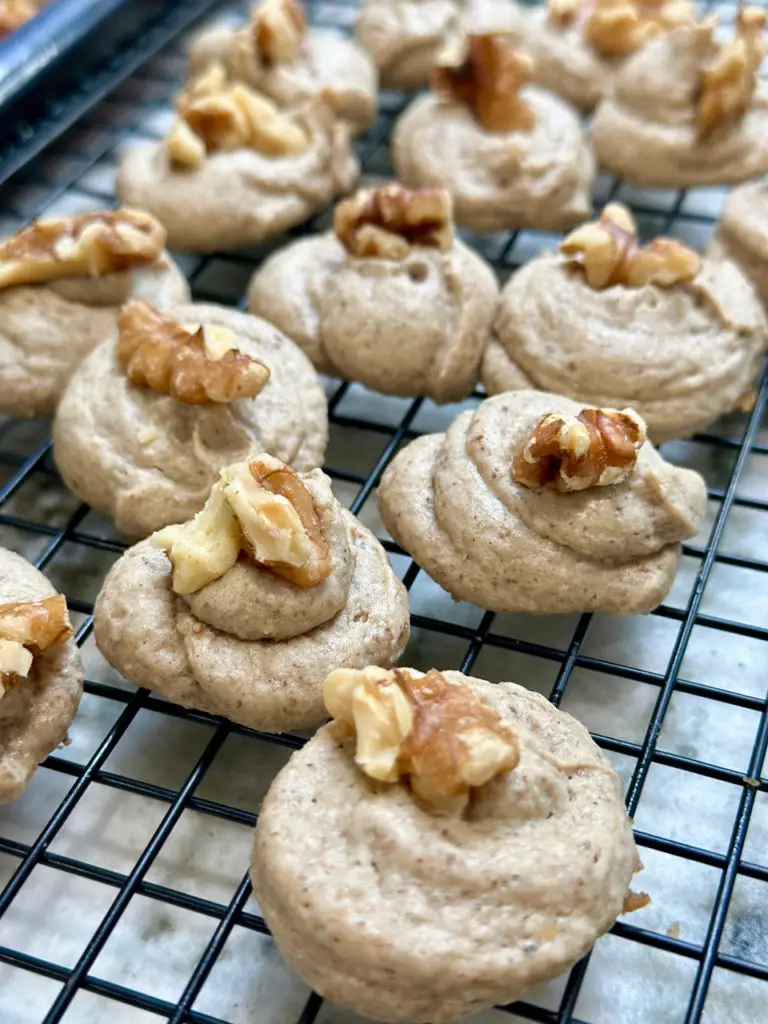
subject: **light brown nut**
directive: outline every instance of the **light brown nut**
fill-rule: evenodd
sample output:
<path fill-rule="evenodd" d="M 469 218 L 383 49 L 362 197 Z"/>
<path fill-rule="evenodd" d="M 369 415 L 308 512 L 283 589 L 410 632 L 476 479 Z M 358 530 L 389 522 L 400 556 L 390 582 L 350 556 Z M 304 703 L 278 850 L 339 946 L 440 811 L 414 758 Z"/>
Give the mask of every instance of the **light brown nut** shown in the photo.
<path fill-rule="evenodd" d="M 548 0 L 547 5 L 547 14 L 548 22 L 556 28 L 561 29 L 567 28 L 575 22 L 581 17 L 583 4 L 581 0 Z"/>
<path fill-rule="evenodd" d="M 467 105 L 481 126 L 492 132 L 531 131 L 535 123 L 534 111 L 520 95 L 521 88 L 531 80 L 534 64 L 528 56 L 513 49 L 508 37 L 504 33 L 469 34 L 461 54 L 445 54 L 432 74 L 432 87 L 439 96 Z"/>
<path fill-rule="evenodd" d="M 118 208 L 117 210 L 94 213 L 76 217 L 45 218 L 33 222 L 0 244 L 0 288 L 42 283 L 63 278 L 96 277 L 154 263 L 164 251 L 166 231 L 155 218 L 140 210 Z"/>
<path fill-rule="evenodd" d="M 66 600 L 62 594 L 37 601 L 25 602 L 12 602 L 0 604 L 0 697 L 21 679 L 27 677 L 32 664 L 35 650 L 44 650 L 51 646 L 64 643 L 74 634 L 69 617 Z"/>
<path fill-rule="evenodd" d="M 667 31 L 676 25 L 692 21 L 694 16 L 694 8 L 690 0 L 548 0 L 548 20 L 553 27 L 563 30 L 579 22 L 583 40 L 602 56 L 617 56 L 626 55 L 637 50 L 651 37 Z"/>
<path fill-rule="evenodd" d="M 355 761 L 364 773 L 378 781 L 394 783 L 405 776 L 414 794 L 429 808 L 446 813 L 461 813 L 468 805 L 474 792 L 496 777 L 515 768 L 520 757 L 517 738 L 504 724 L 496 713 L 484 705 L 469 687 L 452 685 L 436 669 L 424 674 L 407 669 L 387 671 L 373 667 L 362 670 L 339 669 L 331 673 L 324 682 L 324 699 L 341 735 L 356 740 Z"/>
<path fill-rule="evenodd" d="M 252 21 L 253 39 L 262 62 L 268 65 L 279 63 L 293 63 L 297 58 L 307 30 L 307 21 L 300 4 L 293 0 L 263 0 L 253 12 Z"/>
<path fill-rule="evenodd" d="M 631 409 L 621 411 L 610 409 L 584 409 L 576 416 L 550 414 L 542 417 L 514 457 L 511 473 L 516 482 L 527 488 L 551 487 L 560 492 L 580 491 L 589 488 L 616 484 L 626 479 L 635 465 L 638 453 L 646 438 L 645 422 Z"/>
<path fill-rule="evenodd" d="M 195 133 L 183 119 L 177 119 L 174 124 L 165 142 L 167 154 L 173 165 L 193 170 L 198 169 L 205 163 L 206 149 L 204 141 Z"/>
<path fill-rule="evenodd" d="M 0 38 L 7 34 L 14 32 L 37 14 L 37 5 L 31 0 L 0 0 Z"/>
<path fill-rule="evenodd" d="M 267 383 L 270 373 L 265 365 L 237 350 L 236 338 L 232 332 L 214 325 L 190 325 L 191 329 L 145 302 L 137 300 L 125 305 L 119 314 L 117 356 L 131 382 L 171 396 L 186 404 L 226 403 L 239 399 L 256 397 Z M 227 343 L 222 344 L 222 331 Z"/>
<path fill-rule="evenodd" d="M 590 287 L 598 290 L 617 285 L 640 287 L 647 285 L 670 287 L 678 283 L 693 280 L 701 269 L 701 258 L 693 251 L 675 239 L 660 237 L 645 246 L 639 245 L 634 221 L 629 211 L 620 204 L 611 203 L 604 208 L 597 222 L 590 222 L 575 229 L 564 239 L 559 248 L 569 262 L 582 270 Z"/>
<path fill-rule="evenodd" d="M 716 56 L 710 65 L 702 69 L 696 115 L 698 138 L 703 141 L 722 129 L 727 129 L 740 121 L 750 108 L 757 87 L 758 71 L 766 54 L 765 28 L 766 24 L 766 12 L 755 6 L 741 8 L 736 18 L 734 38 L 720 45 Z"/>
<path fill-rule="evenodd" d="M 227 494 L 240 522 L 248 551 L 253 559 L 299 588 L 313 588 L 332 572 L 332 557 L 310 494 L 298 475 L 284 463 L 268 455 L 263 454 L 247 464 L 248 473 L 241 472 L 238 477 L 238 497 L 233 490 L 234 478 L 230 475 Z"/>
<path fill-rule="evenodd" d="M 396 183 L 376 188 L 361 189 L 352 197 L 339 203 L 334 210 L 334 230 L 339 240 L 352 255 L 363 257 L 377 257 L 399 260 L 407 257 L 414 245 L 447 250 L 453 242 L 454 233 L 451 196 L 445 189 L 426 189 L 411 191 Z"/>

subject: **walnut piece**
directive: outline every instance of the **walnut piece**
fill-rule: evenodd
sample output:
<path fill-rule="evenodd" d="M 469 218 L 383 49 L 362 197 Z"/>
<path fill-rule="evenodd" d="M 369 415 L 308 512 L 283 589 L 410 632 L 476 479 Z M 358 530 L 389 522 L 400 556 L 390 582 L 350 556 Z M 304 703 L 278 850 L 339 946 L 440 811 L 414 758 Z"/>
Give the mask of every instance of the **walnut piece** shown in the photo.
<path fill-rule="evenodd" d="M 638 453 L 646 438 L 646 423 L 631 409 L 622 410 L 585 408 L 576 416 L 549 414 L 541 418 L 513 460 L 512 473 L 516 482 L 527 488 L 551 487 L 560 492 L 580 491 L 589 488 L 616 484 L 627 478 L 636 463 Z"/>
<path fill-rule="evenodd" d="M 0 0 L 0 39 L 18 29 L 37 14 L 37 4 L 31 0 Z"/>
<path fill-rule="evenodd" d="M 156 219 L 143 211 L 123 208 L 114 211 L 93 213 L 77 217 L 46 218 L 35 221 L 0 244 L 0 288 L 43 283 L 65 278 L 98 277 L 157 262 L 165 247 L 166 231 Z"/>
<path fill-rule="evenodd" d="M 424 674 L 408 669 L 384 670 L 373 667 L 362 670 L 340 669 L 329 674 L 324 683 L 324 700 L 341 736 L 356 740 L 355 761 L 364 773 L 377 781 L 395 783 L 405 775 L 414 794 L 429 808 L 444 813 L 461 813 L 471 801 L 474 792 L 494 778 L 515 768 L 520 757 L 517 739 L 494 711 L 484 705 L 469 687 L 450 684 L 437 669 Z"/>
<path fill-rule="evenodd" d="M 126 304 L 119 314 L 117 356 L 131 382 L 170 396 L 186 404 L 224 403 L 257 396 L 269 380 L 270 373 L 266 365 L 238 351 L 235 333 L 216 325 L 184 325 L 166 313 L 162 313 L 144 301 L 135 300 Z"/>
<path fill-rule="evenodd" d="M 310 494 L 296 473 L 279 460 L 263 453 L 253 460 L 232 465 L 223 469 L 204 508 L 189 522 L 168 527 L 153 534 L 152 545 L 165 551 L 172 565 L 172 589 L 179 594 L 193 593 L 224 575 L 235 565 L 242 550 L 257 564 L 302 589 L 314 586 L 330 575 L 333 560 Z"/>
<path fill-rule="evenodd" d="M 300 4 L 293 0 L 264 0 L 255 9 L 252 16 L 252 34 L 259 56 L 264 64 L 291 63 L 295 61 L 299 54 L 302 42 L 307 32 L 307 21 Z"/>
<path fill-rule="evenodd" d="M 529 57 L 513 49 L 507 36 L 501 33 L 468 35 L 460 54 L 443 54 L 432 76 L 432 87 L 439 96 L 467 105 L 481 126 L 492 132 L 532 131 L 535 123 L 533 108 L 520 96 L 520 89 L 531 80 L 534 65 Z"/>
<path fill-rule="evenodd" d="M 304 152 L 309 144 L 308 132 L 289 116 L 283 113 L 272 100 L 240 83 L 227 84 L 225 68 L 215 62 L 188 85 L 177 97 L 176 105 L 179 118 L 174 124 L 166 140 L 166 152 L 172 164 L 180 168 L 195 169 L 203 165 L 206 153 L 248 148 L 270 156 L 289 156 Z"/>
<path fill-rule="evenodd" d="M 446 250 L 452 245 L 454 234 L 451 196 L 445 189 L 425 189 L 411 191 L 396 183 L 376 188 L 361 189 L 352 197 L 339 203 L 334 211 L 334 230 L 339 240 L 351 254 L 360 257 L 378 257 L 400 261 L 409 255 L 413 246 L 423 246 Z"/>
<path fill-rule="evenodd" d="M 706 140 L 719 130 L 729 128 L 741 121 L 751 106 L 758 80 L 758 72 L 766 53 L 765 29 L 766 23 L 766 12 L 755 6 L 740 8 L 736 18 L 736 31 L 733 39 L 721 45 L 712 64 L 702 70 L 699 96 L 696 111 L 697 134 L 700 141 Z"/>
<path fill-rule="evenodd" d="M 603 56 L 622 56 L 635 52 L 651 37 L 668 31 L 676 25 L 693 20 L 694 10 L 690 0 L 548 0 L 548 20 L 553 27 L 563 30 L 580 23 L 583 41 Z"/>
<path fill-rule="evenodd" d="M 597 222 L 590 222 L 577 228 L 567 236 L 559 246 L 560 252 L 568 257 L 568 262 L 582 269 L 589 286 L 598 290 L 617 285 L 636 287 L 651 285 L 670 287 L 678 283 L 693 280 L 701 269 L 701 257 L 676 239 L 661 237 L 644 246 L 638 244 L 636 224 L 629 211 L 621 204 L 611 203 L 604 208 Z"/>
<path fill-rule="evenodd" d="M 51 646 L 66 642 L 73 634 L 65 598 L 61 594 L 37 601 L 4 603 L 0 605 L 0 698 L 21 679 L 27 677 L 35 655 L 28 648 L 41 652 Z"/>

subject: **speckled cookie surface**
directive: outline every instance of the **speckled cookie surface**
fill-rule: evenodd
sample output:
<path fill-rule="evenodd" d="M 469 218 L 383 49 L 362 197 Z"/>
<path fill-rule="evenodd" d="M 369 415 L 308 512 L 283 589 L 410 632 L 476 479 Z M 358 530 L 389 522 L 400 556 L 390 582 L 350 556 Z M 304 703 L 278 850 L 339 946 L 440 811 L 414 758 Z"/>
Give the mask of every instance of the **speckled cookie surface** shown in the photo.
<path fill-rule="evenodd" d="M 301 346 L 318 370 L 363 383 L 377 391 L 402 396 L 428 396 L 439 402 L 454 401 L 468 394 L 476 382 L 480 358 L 489 336 L 498 294 L 495 277 L 488 264 L 457 240 L 446 251 L 417 246 L 404 261 L 352 257 L 333 234 L 297 241 L 272 256 L 255 274 L 249 289 L 249 309 L 269 320 Z"/>
<path fill-rule="evenodd" d="M 755 286 L 765 306 L 768 307 L 768 177 L 761 180 L 738 187 L 729 194 L 724 205 L 714 240 L 707 252 L 718 258 L 729 258 L 737 262 Z"/>
<path fill-rule="evenodd" d="M 267 65 L 257 56 L 249 28 L 236 31 L 224 28 L 206 29 L 193 40 L 190 50 L 190 72 L 197 75 L 214 61 L 222 62 L 231 79 L 242 81 L 273 99 L 282 107 L 295 107 L 322 94 L 330 104 L 336 115 L 358 133 L 365 130 L 375 118 L 378 102 L 378 74 L 370 54 L 351 40 L 312 29 L 303 41 L 297 58 L 293 61 Z"/>
<path fill-rule="evenodd" d="M 379 511 L 390 534 L 434 580 L 455 597 L 494 611 L 553 613 L 601 611 L 618 616 L 649 611 L 663 601 L 677 572 L 681 539 L 695 535 L 706 506 L 705 484 L 697 473 L 669 465 L 647 441 L 640 450 L 636 466 L 623 483 L 566 494 L 523 488 L 511 474 L 512 459 L 541 418 L 549 413 L 577 415 L 583 406 L 561 396 L 517 390 L 487 400 L 474 412 L 461 412 L 445 434 L 426 435 L 410 443 L 395 458 L 384 475 L 378 492 Z"/>
<path fill-rule="evenodd" d="M 198 170 L 172 168 L 163 142 L 138 145 L 127 152 L 118 171 L 117 191 L 122 201 L 142 207 L 155 215 L 167 229 L 170 248 L 204 253 L 258 243 L 306 220 L 336 196 L 350 190 L 357 179 L 360 166 L 350 147 L 348 127 L 334 121 L 330 108 L 321 103 L 311 103 L 297 116 L 297 122 L 305 126 L 311 139 L 306 150 L 298 155 L 274 157 L 249 149 L 211 152 Z"/>
<path fill-rule="evenodd" d="M 17 418 L 48 415 L 53 412 L 68 379 L 82 359 L 114 328 L 121 305 L 131 299 L 143 299 L 161 308 L 187 301 L 190 293 L 186 281 L 172 260 L 165 254 L 153 265 L 98 278 L 64 279 L 46 284 L 22 286 L 0 289 L 0 412 Z"/>
<path fill-rule="evenodd" d="M 336 552 L 333 573 L 320 587 L 302 591 L 243 559 L 222 578 L 185 599 L 172 592 L 169 560 L 147 540 L 130 549 L 111 569 L 97 601 L 94 626 L 96 642 L 107 660 L 134 684 L 150 687 L 183 706 L 225 716 L 245 726 L 276 732 L 313 726 L 326 718 L 322 696 L 324 675 L 337 666 L 362 667 L 370 663 L 390 666 L 404 650 L 409 630 L 407 591 L 392 573 L 387 555 L 371 533 L 334 501 L 328 480 L 319 470 L 303 478 L 324 523 L 335 517 L 335 526 L 325 532 Z"/>
<path fill-rule="evenodd" d="M 0 699 L 0 805 L 20 796 L 37 766 L 66 738 L 67 730 L 75 715 L 82 691 L 83 680 L 79 654 L 73 639 L 62 645 L 57 645 L 35 655 L 29 677 L 21 681 Z M 46 578 L 22 557 L 4 548 L 0 548 L 0 603 L 41 600 L 55 595 L 56 591 Z"/>
<path fill-rule="evenodd" d="M 664 289 L 652 284 L 635 289 L 619 285 L 598 291 L 589 286 L 580 270 L 569 267 L 560 254 L 544 254 L 517 270 L 503 289 L 496 324 L 496 339 L 485 352 L 481 378 L 491 395 L 526 385 L 563 394 L 595 407 L 633 407 L 646 421 L 650 437 L 657 442 L 694 433 L 737 406 L 755 388 L 768 342 L 768 325 L 752 286 L 734 263 L 706 260 L 694 281 Z"/>
<path fill-rule="evenodd" d="M 697 140 L 695 99 L 698 93 L 702 60 L 712 58 L 712 45 L 699 27 L 681 26 L 649 43 L 629 59 L 616 74 L 614 92 L 598 106 L 590 130 L 591 143 L 600 166 L 629 182 L 640 185 L 680 188 L 721 184 L 737 184 L 768 172 L 768 83 L 760 83 L 747 113 L 741 120 L 701 141 Z"/>
<path fill-rule="evenodd" d="M 351 751 L 336 739 L 332 727 L 324 727 L 279 773 L 262 805 L 255 840 L 251 871 L 255 895 L 286 962 L 322 995 L 367 1017 L 385 1021 L 442 1022 L 516 999 L 528 988 L 559 973 L 584 953 L 618 916 L 638 859 L 617 776 L 582 725 L 538 695 L 512 683 L 493 684 L 450 671 L 443 674 L 450 683 L 470 685 L 518 736 L 522 755 L 518 767 L 503 778 L 481 817 L 440 817 L 423 809 L 404 786 L 373 783 L 356 768 Z"/>
<path fill-rule="evenodd" d="M 392 141 L 393 159 L 399 180 L 409 187 L 444 187 L 452 194 L 456 224 L 482 232 L 529 227 L 557 231 L 583 220 L 591 208 L 591 191 L 594 178 L 594 162 L 575 111 L 560 99 L 535 86 L 527 86 L 520 93 L 533 110 L 536 122 L 532 132 L 490 132 L 482 128 L 464 105 L 442 101 L 431 93 L 414 101 L 397 122 Z"/>
<path fill-rule="evenodd" d="M 151 389 L 131 384 L 116 360 L 116 338 L 106 338 L 78 369 L 62 398 L 54 424 L 54 454 L 65 483 L 77 496 L 114 519 L 119 529 L 131 536 L 143 536 L 167 524 L 186 520 L 202 507 L 222 467 L 262 450 L 292 465 L 298 471 L 310 470 L 322 462 L 328 435 L 326 402 L 322 387 L 312 366 L 299 348 L 273 327 L 255 317 L 222 307 L 197 304 L 172 308 L 170 312 L 182 322 L 219 324 L 235 332 L 241 352 L 264 363 L 270 370 L 270 380 L 258 396 L 225 404 L 187 405 Z"/>

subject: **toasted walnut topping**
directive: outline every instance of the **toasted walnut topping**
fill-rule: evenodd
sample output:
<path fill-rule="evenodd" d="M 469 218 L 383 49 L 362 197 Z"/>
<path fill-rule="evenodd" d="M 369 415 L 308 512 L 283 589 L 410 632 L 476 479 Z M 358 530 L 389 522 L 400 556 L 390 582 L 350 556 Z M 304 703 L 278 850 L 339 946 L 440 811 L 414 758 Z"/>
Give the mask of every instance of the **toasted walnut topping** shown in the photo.
<path fill-rule="evenodd" d="M 532 61 L 528 56 L 513 50 L 506 35 L 497 33 L 468 35 L 461 53 L 444 54 L 432 75 L 432 87 L 438 95 L 467 105 L 479 123 L 488 130 L 494 132 L 531 131 L 535 123 L 533 109 L 519 94 L 522 87 L 530 81 L 533 69 Z"/>
<path fill-rule="evenodd" d="M 0 605 L 0 697 L 21 679 L 27 677 L 35 655 L 28 648 L 41 651 L 51 646 L 63 643 L 73 635 L 65 598 L 61 594 L 37 601 L 7 603 Z"/>
<path fill-rule="evenodd" d="M 585 224 L 571 232 L 560 245 L 560 251 L 568 257 L 568 261 L 582 269 L 590 287 L 598 290 L 617 285 L 640 287 L 651 284 L 666 288 L 695 278 L 701 268 L 701 257 L 676 239 L 661 237 L 644 246 L 638 243 L 636 225 L 629 211 L 620 204 L 611 203 L 604 208 L 598 221 Z"/>
<path fill-rule="evenodd" d="M 361 189 L 352 197 L 339 203 L 334 211 L 334 229 L 338 238 L 351 254 L 361 257 L 377 257 L 400 260 L 408 256 L 413 246 L 423 246 L 446 250 L 451 246 L 454 236 L 451 197 L 445 189 L 426 189 L 410 191 L 398 184 L 390 184 L 379 188 Z"/>
<path fill-rule="evenodd" d="M 270 373 L 265 365 L 239 351 L 236 337 L 232 331 L 216 325 L 184 325 L 166 313 L 162 313 L 143 301 L 132 301 L 125 305 L 119 314 L 117 356 L 131 382 L 171 396 L 186 404 L 224 403 L 257 396 L 269 380 Z"/>
<path fill-rule="evenodd" d="M 516 482 L 528 488 L 551 486 L 557 491 L 566 492 L 619 483 L 627 477 L 635 465 L 639 450 L 646 439 L 646 423 L 632 410 L 584 409 L 576 417 L 549 413 L 540 420 L 513 460 L 512 474 Z"/>
<path fill-rule="evenodd" d="M 736 19 L 736 33 L 732 40 L 721 45 L 712 64 L 702 70 L 700 92 L 697 104 L 696 119 L 699 140 L 705 140 L 720 129 L 731 127 L 743 118 L 751 106 L 758 80 L 758 72 L 766 53 L 765 29 L 767 13 L 755 6 L 741 8 Z"/>
<path fill-rule="evenodd" d="M 222 576 L 234 566 L 242 549 L 259 565 L 300 588 L 316 586 L 332 571 L 332 559 L 311 496 L 298 475 L 277 459 L 263 453 L 252 461 L 236 464 L 224 469 L 203 509 L 188 523 L 168 527 L 152 535 L 153 545 L 166 551 L 173 568 L 172 587 L 177 594 L 193 593 Z"/>
<path fill-rule="evenodd" d="M 324 699 L 341 735 L 356 740 L 355 762 L 372 779 L 393 784 L 405 775 L 414 793 L 430 808 L 447 813 L 460 813 L 470 801 L 473 792 L 497 776 L 513 769 L 519 761 L 519 747 L 515 735 L 506 727 L 496 713 L 484 705 L 469 687 L 450 684 L 441 673 L 433 669 L 425 675 L 411 670 L 384 670 L 372 667 L 364 670 L 337 669 L 324 682 Z"/>
<path fill-rule="evenodd" d="M 559 29 L 565 29 L 579 22 L 584 41 L 603 56 L 617 56 L 629 54 L 637 50 L 651 37 L 667 31 L 673 27 L 693 19 L 693 5 L 687 0 L 548 0 L 549 23 Z"/>
<path fill-rule="evenodd" d="M 64 278 L 97 277 L 153 263 L 163 252 L 166 234 L 161 224 L 153 216 L 138 210 L 121 208 L 114 211 L 89 214 L 78 217 L 48 218 L 37 220 L 0 244 L 0 288 L 43 283 Z"/>
<path fill-rule="evenodd" d="M 227 84 L 224 69 L 216 63 L 194 81 L 177 98 L 177 109 L 183 128 L 176 121 L 166 141 L 166 150 L 172 163 L 180 167 L 198 168 L 207 152 L 248 148 L 273 156 L 295 155 L 304 151 L 310 142 L 307 132 L 289 116 L 281 112 L 273 101 L 242 84 Z"/>
<path fill-rule="evenodd" d="M 262 61 L 266 64 L 283 63 L 291 63 L 297 58 L 307 29 L 307 21 L 300 4 L 293 0 L 265 0 L 253 11 L 252 24 L 253 38 Z"/>

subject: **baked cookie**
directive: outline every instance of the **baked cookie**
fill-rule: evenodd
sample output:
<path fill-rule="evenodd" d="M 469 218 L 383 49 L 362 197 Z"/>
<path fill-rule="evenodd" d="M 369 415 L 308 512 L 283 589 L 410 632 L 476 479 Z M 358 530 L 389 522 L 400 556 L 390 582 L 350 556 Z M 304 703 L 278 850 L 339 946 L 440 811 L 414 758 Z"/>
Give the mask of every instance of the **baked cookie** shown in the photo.
<path fill-rule="evenodd" d="M 642 247 L 630 212 L 619 204 L 608 204 L 597 222 L 579 227 L 561 243 L 559 253 L 544 253 L 513 273 L 502 292 L 493 340 L 484 354 L 481 377 L 490 395 L 526 386 L 563 394 L 587 404 L 619 407 L 630 405 L 645 419 L 650 437 L 656 442 L 694 433 L 724 414 L 751 401 L 768 343 L 768 324 L 750 282 L 733 262 L 704 259 L 674 239 L 659 238 Z"/>
<path fill-rule="evenodd" d="M 588 409 L 562 396 L 531 391 L 514 391 L 485 400 L 477 410 L 460 413 L 445 433 L 420 437 L 401 450 L 385 472 L 378 492 L 379 508 L 385 527 L 414 560 L 452 596 L 493 611 L 547 613 L 601 611 L 614 616 L 648 612 L 662 602 L 671 587 L 678 566 L 681 540 L 695 535 L 706 507 L 706 487 L 698 473 L 669 465 L 645 439 L 645 424 L 633 410 Z"/>
<path fill-rule="evenodd" d="M 371 55 L 379 72 L 383 86 L 393 89 L 412 90 L 426 85 L 443 51 L 466 32 L 511 31 L 520 27 L 522 19 L 521 11 L 512 0 L 363 0 L 355 29 L 355 38 Z"/>
<path fill-rule="evenodd" d="M 179 704 L 227 717 L 247 727 L 276 732 L 313 726 L 325 717 L 322 693 L 323 678 L 336 663 L 359 668 L 371 662 L 389 667 L 403 651 L 409 635 L 408 593 L 395 576 L 383 547 L 333 496 L 329 479 L 319 469 L 300 476 L 272 456 L 264 455 L 224 468 L 203 510 L 190 522 L 165 529 L 127 551 L 109 572 L 96 604 L 94 622 L 95 640 L 107 660 L 134 684 L 152 688 Z"/>
<path fill-rule="evenodd" d="M 165 231 L 155 219 L 142 211 L 121 208 L 74 217 L 45 218 L 34 222 L 0 244 L 0 413 L 19 418 L 51 415 L 73 370 L 98 342 L 114 328 L 121 305 L 131 299 L 145 299 L 161 308 L 189 300 L 189 290 L 184 277 L 165 251 Z"/>
<path fill-rule="evenodd" d="M 589 131 L 599 166 L 636 185 L 678 188 L 737 183 L 759 176 L 768 170 L 768 83 L 757 76 L 765 53 L 765 10 L 748 6 L 737 13 L 734 34 L 721 45 L 714 37 L 716 18 L 681 26 L 653 40 L 630 58 L 617 74 L 613 92 L 600 103 Z"/>
<path fill-rule="evenodd" d="M 549 0 L 546 4 L 529 12 L 521 39 L 534 60 L 534 80 L 584 111 L 591 111 L 603 97 L 610 93 L 616 73 L 628 56 L 641 48 L 647 40 L 693 19 L 693 7 L 689 0 L 623 0 L 619 6 L 615 0 Z"/>
<path fill-rule="evenodd" d="M 197 304 L 178 307 L 163 315 L 145 303 L 130 303 L 120 315 L 117 338 L 109 337 L 86 359 L 71 380 L 57 412 L 53 431 L 55 460 L 66 484 L 80 499 L 113 518 L 118 528 L 130 536 L 142 537 L 163 526 L 188 519 L 202 507 L 223 466 L 263 449 L 305 471 L 321 465 L 328 437 L 326 400 L 320 382 L 305 355 L 291 342 L 263 320 L 219 306 Z"/>
<path fill-rule="evenodd" d="M 282 768 L 260 808 L 250 872 L 258 904 L 287 964 L 324 997 L 380 1021 L 443 1022 L 517 999 L 530 988 L 565 971 L 625 912 L 648 904 L 647 895 L 628 891 L 640 864 L 618 777 L 584 727 L 534 692 L 510 682 L 494 684 L 455 672 L 368 669 L 332 671 L 324 683 L 326 705 L 333 718 Z"/>
<path fill-rule="evenodd" d="M 378 76 L 372 57 L 352 40 L 308 28 L 302 5 L 295 0 L 263 0 L 253 10 L 249 26 L 236 31 L 226 28 L 207 29 L 194 38 L 190 52 L 190 71 L 197 75 L 214 62 L 221 62 L 232 80 L 241 81 L 274 100 L 282 108 L 293 108 L 322 95 L 330 105 L 338 118 L 346 122 L 356 134 L 366 130 L 375 118 L 378 105 Z"/>
<path fill-rule="evenodd" d="M 476 383 L 480 359 L 491 329 L 498 296 L 496 277 L 483 259 L 455 238 L 449 193 L 439 189 L 410 192 L 398 184 L 362 190 L 336 207 L 333 232 L 297 241 L 272 256 L 255 274 L 249 289 L 249 309 L 273 323 L 301 346 L 319 371 L 359 382 L 383 393 L 405 396 L 427 396 L 438 402 L 456 401 L 469 394 Z"/>
<path fill-rule="evenodd" d="M 68 728 L 74 718 L 82 692 L 83 678 L 79 654 L 72 638 L 73 633 L 64 596 L 58 595 L 47 579 L 22 557 L 0 547 L 0 805 L 20 797 L 36 768 L 66 737 Z"/>
<path fill-rule="evenodd" d="M 212 64 L 183 90 L 177 100 L 177 118 L 165 141 L 140 145 L 128 151 L 118 171 L 117 192 L 124 201 L 139 203 L 156 215 L 166 227 L 170 247 L 203 253 L 258 243 L 304 221 L 334 197 L 350 190 L 359 176 L 359 164 L 350 147 L 348 126 L 336 120 L 333 109 L 320 96 L 291 111 L 280 111 L 272 100 L 241 83 L 230 84 L 221 64 Z"/>
<path fill-rule="evenodd" d="M 717 228 L 716 234 L 707 249 L 707 255 L 720 259 L 726 258 L 735 261 L 747 275 L 755 286 L 764 304 L 768 308 L 768 176 L 757 182 L 749 183 L 736 188 L 728 195 Z"/>
<path fill-rule="evenodd" d="M 433 76 L 433 91 L 413 102 L 397 122 L 392 141 L 393 160 L 400 180 L 408 187 L 444 187 L 452 194 L 457 225 L 483 232 L 529 227 L 556 231 L 584 219 L 591 207 L 591 189 L 596 171 L 577 114 L 557 96 L 528 84 L 532 71 L 531 59 L 513 50 L 504 34 L 469 35 L 461 55 L 445 58 L 453 63 L 438 67 Z"/>

